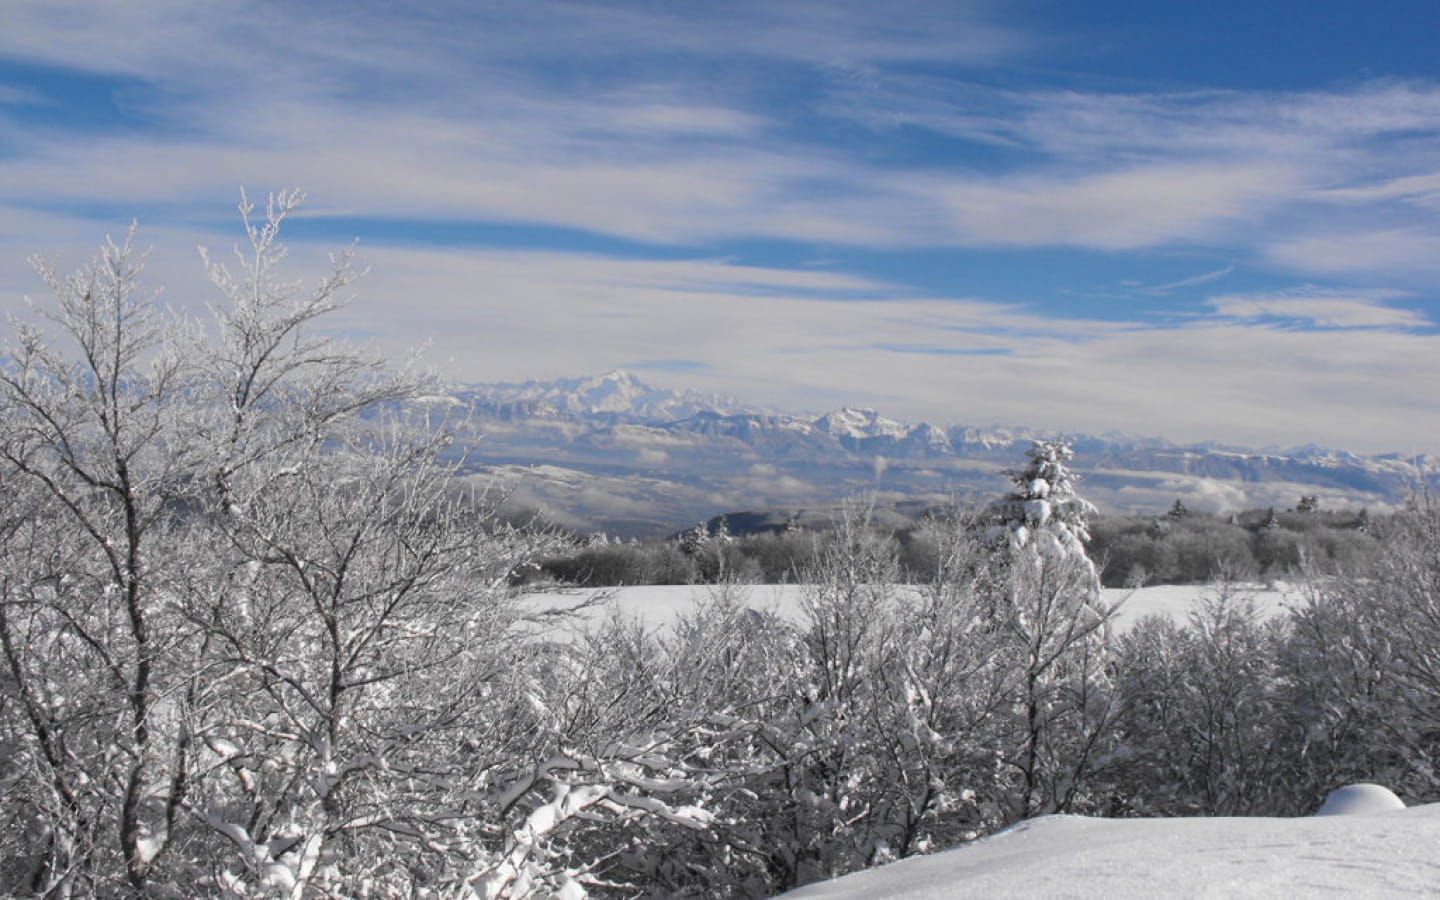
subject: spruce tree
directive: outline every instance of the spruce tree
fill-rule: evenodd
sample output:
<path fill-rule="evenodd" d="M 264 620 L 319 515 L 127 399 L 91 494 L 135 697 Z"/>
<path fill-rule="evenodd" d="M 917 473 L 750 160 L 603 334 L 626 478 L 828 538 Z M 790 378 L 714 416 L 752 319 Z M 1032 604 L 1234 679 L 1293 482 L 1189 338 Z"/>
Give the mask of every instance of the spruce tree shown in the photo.
<path fill-rule="evenodd" d="M 1034 441 L 1027 454 L 1026 467 L 1008 472 L 1014 488 L 992 508 L 1015 545 L 1026 546 L 1039 533 L 1050 533 L 1067 553 L 1086 557 L 1084 542 L 1089 541 L 1088 518 L 1098 510 L 1075 491 L 1078 478 L 1067 464 L 1074 454 L 1066 441 L 1059 439 L 1048 441 Z"/>
<path fill-rule="evenodd" d="M 1107 623 L 1113 611 L 1103 601 L 1098 570 L 1086 552 L 1087 520 L 1097 509 L 1075 491 L 1076 475 L 1067 467 L 1073 451 L 1064 440 L 1034 441 L 1023 468 L 1009 473 L 1014 488 L 992 507 L 997 521 L 994 531 L 1005 537 L 1004 579 L 997 611 L 1000 628 L 1024 666 L 1013 684 L 1015 717 L 1007 761 L 1018 777 L 1016 806 L 1008 812 L 1016 819 L 1069 809 L 1079 795 L 1089 772 L 1090 756 L 1108 730 L 1116 712 L 1105 669 Z"/>

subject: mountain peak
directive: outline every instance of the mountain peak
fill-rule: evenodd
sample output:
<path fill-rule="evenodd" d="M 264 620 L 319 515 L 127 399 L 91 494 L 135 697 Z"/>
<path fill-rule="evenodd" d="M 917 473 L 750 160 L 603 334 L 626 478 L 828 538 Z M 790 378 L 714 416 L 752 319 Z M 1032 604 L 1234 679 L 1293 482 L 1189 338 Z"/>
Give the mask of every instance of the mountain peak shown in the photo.
<path fill-rule="evenodd" d="M 595 382 L 610 382 L 643 387 L 648 389 L 648 385 L 644 385 L 636 376 L 624 369 L 613 369 L 596 376 L 592 376 L 583 380 Z"/>
<path fill-rule="evenodd" d="M 839 410 L 826 414 L 815 421 L 815 426 L 818 430 L 836 437 L 864 438 L 885 437 L 902 438 L 909 432 L 905 425 L 880 415 L 876 410 L 869 408 L 845 407 Z"/>
<path fill-rule="evenodd" d="M 474 386 L 470 392 L 484 404 L 496 408 L 515 408 L 533 416 L 567 418 L 601 416 L 616 422 L 663 423 L 691 417 L 701 412 L 731 413 L 741 410 L 731 398 L 703 394 L 693 391 L 675 391 L 649 386 L 624 369 L 614 369 L 601 374 L 519 384 L 495 384 Z"/>

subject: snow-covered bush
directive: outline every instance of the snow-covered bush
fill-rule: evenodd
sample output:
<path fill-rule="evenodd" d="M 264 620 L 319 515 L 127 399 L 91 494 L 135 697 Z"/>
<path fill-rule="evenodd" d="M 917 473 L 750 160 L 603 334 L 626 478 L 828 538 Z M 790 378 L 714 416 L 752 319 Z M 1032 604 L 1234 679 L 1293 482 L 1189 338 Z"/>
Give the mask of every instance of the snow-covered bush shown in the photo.
<path fill-rule="evenodd" d="M 1288 693 L 1279 660 L 1287 636 L 1283 623 L 1261 623 L 1250 596 L 1229 582 L 1221 582 L 1201 601 L 1184 626 L 1157 617 L 1140 623 L 1121 638 L 1112 664 L 1116 689 L 1123 701 L 1118 727 L 1126 752 L 1108 787 L 1117 811 L 1146 815 L 1258 815 L 1309 812 L 1293 805 L 1303 755 L 1290 728 L 1293 723 L 1287 712 Z"/>
<path fill-rule="evenodd" d="M 1304 750 L 1311 763 L 1315 794 L 1352 781 L 1371 781 L 1387 785 L 1411 803 L 1440 800 L 1440 622 L 1440 508 L 1429 494 L 1420 494 L 1409 509 L 1390 518 L 1376 560 L 1348 574 L 1315 581 L 1309 585 L 1307 602 L 1294 612 L 1295 635 L 1284 660 L 1289 680 L 1296 686 L 1291 706 L 1306 724 Z"/>

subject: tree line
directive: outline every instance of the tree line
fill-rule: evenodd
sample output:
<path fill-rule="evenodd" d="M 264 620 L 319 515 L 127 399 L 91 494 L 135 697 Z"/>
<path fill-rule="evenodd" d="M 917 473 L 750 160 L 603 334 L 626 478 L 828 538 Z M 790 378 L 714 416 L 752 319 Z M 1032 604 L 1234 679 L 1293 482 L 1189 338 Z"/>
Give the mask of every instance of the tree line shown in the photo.
<path fill-rule="evenodd" d="M 490 498 L 458 489 L 445 422 L 407 412 L 431 388 L 323 335 L 354 273 L 348 253 L 311 288 L 283 279 L 279 229 L 301 198 L 280 194 L 260 213 L 242 202 L 246 238 L 233 261 L 204 260 L 219 298 L 203 323 L 161 306 L 139 283 L 145 257 L 127 237 L 70 277 L 39 267 L 55 299 L 44 324 L 20 323 L 0 362 L 0 815 L 0 893 L 31 896 L 434 897 L 763 897 L 822 878 L 970 841 L 1034 814 L 1302 814 L 1334 786 L 1356 780 L 1382 781 L 1410 802 L 1435 799 L 1440 731 L 1440 512 L 1423 496 L 1351 572 L 1310 583 L 1304 604 L 1263 622 L 1239 590 L 1222 584 L 1187 624 L 1149 621 L 1116 635 L 1088 544 L 1093 511 L 1077 494 L 1063 443 L 1038 443 L 1012 477 L 1013 491 L 979 512 L 929 517 L 906 543 L 872 526 L 870 509 L 858 503 L 790 569 L 804 586 L 803 615 L 791 622 L 747 607 L 733 566 L 673 626 L 657 632 L 619 614 L 583 629 L 561 609 L 536 609 L 514 586 L 529 566 L 564 554 L 556 535 L 505 525 Z M 921 546 L 926 577 L 901 577 L 908 553 Z"/>
<path fill-rule="evenodd" d="M 1339 511 L 1258 509 L 1231 514 L 1191 512 L 1178 501 L 1166 514 L 1097 514 L 1091 518 L 1089 552 L 1098 563 L 1104 587 L 1119 588 L 1161 584 L 1204 584 L 1220 576 L 1237 581 L 1291 580 L 1303 575 L 1349 571 L 1374 559 L 1389 529 L 1389 515 L 1370 516 L 1367 510 Z M 672 538 L 622 541 L 600 533 L 569 537 L 558 551 L 517 574 L 517 581 L 532 583 L 549 581 L 584 587 L 702 584 L 731 580 L 763 584 L 795 583 L 823 552 L 823 546 L 833 539 L 832 522 L 801 529 L 798 525 L 731 535 L 723 515 Z M 942 509 L 906 525 L 876 524 L 878 539 L 892 542 L 898 559 L 898 578 L 907 583 L 924 583 L 934 571 L 938 549 L 928 519 L 969 519 L 974 527 L 985 528 L 976 510 Z"/>

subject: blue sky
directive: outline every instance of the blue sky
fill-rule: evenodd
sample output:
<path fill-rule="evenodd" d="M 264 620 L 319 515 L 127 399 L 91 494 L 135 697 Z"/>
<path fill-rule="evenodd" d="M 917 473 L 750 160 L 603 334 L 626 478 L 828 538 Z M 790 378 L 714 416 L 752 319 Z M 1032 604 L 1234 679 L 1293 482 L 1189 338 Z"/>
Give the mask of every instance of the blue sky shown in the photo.
<path fill-rule="evenodd" d="M 193 247 L 225 248 L 238 237 L 237 195 L 300 187 L 310 199 L 288 230 L 297 276 L 317 277 L 326 251 L 356 239 L 370 272 L 335 328 L 397 354 L 424 343 L 427 362 L 454 378 L 477 381 L 543 379 L 632 367 L 654 384 L 728 392 L 745 401 L 813 411 L 863 404 L 912 422 L 1022 425 L 1288 447 L 1311 442 L 1364 451 L 1437 452 L 1440 405 L 1440 3 L 1214 2 L 654 2 L 332 3 L 9 0 L 0 7 L 0 303 L 12 310 L 43 289 L 25 261 L 33 252 L 71 266 L 135 217 L 154 254 L 148 276 L 172 305 L 199 310 L 211 299 Z"/>

